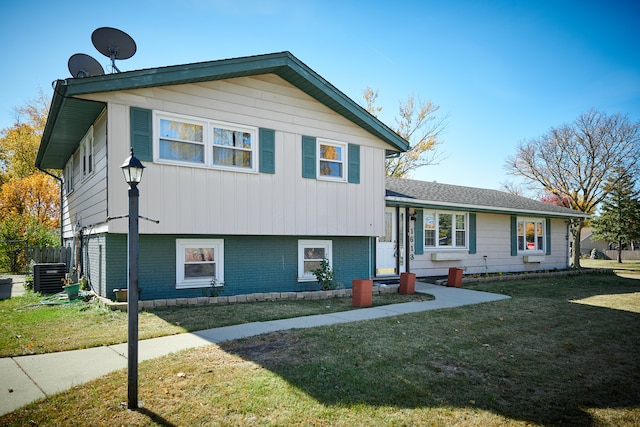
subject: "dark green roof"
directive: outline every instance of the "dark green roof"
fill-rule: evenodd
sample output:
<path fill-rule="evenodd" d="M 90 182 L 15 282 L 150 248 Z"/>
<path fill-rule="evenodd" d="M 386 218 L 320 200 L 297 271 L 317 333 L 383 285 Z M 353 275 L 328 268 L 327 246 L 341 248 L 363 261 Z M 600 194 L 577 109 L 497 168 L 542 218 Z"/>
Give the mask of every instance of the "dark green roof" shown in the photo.
<path fill-rule="evenodd" d="M 148 69 L 84 78 L 72 78 L 57 81 L 47 122 L 36 161 L 37 166 L 44 169 L 62 169 L 82 137 L 104 108 L 103 103 L 74 98 L 77 96 L 96 93 L 192 83 L 267 74 L 276 74 L 293 85 L 362 128 L 391 145 L 389 153 L 406 151 L 409 147 L 408 142 L 308 67 L 289 52 L 270 54 Z"/>
<path fill-rule="evenodd" d="M 398 178 L 386 177 L 386 196 L 387 204 L 392 205 L 430 208 L 436 209 L 464 210 L 468 211 L 525 215 L 542 215 L 551 217 L 570 218 L 585 218 L 591 216 L 576 210 L 546 203 L 496 190 L 470 187 Z"/>

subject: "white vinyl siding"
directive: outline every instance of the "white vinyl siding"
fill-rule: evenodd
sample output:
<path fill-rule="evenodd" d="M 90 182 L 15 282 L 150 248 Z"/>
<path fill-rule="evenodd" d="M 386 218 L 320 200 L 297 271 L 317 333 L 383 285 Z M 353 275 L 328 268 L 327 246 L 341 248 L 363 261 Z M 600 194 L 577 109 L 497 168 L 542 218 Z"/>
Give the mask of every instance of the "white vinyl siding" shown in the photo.
<path fill-rule="evenodd" d="M 208 122 L 249 124 L 258 128 L 274 129 L 275 173 L 236 173 L 243 171 L 209 167 L 184 167 L 174 162 L 143 162 L 146 167 L 140 186 L 140 213 L 159 220 L 159 224 L 142 221 L 140 227 L 141 233 L 178 234 L 192 233 L 205 234 L 326 236 L 377 236 L 384 232 L 385 151 L 389 146 L 275 75 L 265 75 L 219 81 L 91 95 L 109 103 L 110 112 L 117 112 L 118 116 L 109 120 L 110 141 L 128 141 L 130 130 L 120 120 L 122 110 L 128 123 L 128 103 L 135 101 L 135 107 L 167 112 L 170 116 L 198 118 Z M 330 180 L 301 179 L 302 135 L 322 135 L 322 139 L 360 145 L 360 184 L 356 186 Z M 119 166 L 129 155 L 126 143 L 109 144 L 110 174 L 109 194 L 110 214 L 116 215 L 127 211 L 127 186 L 122 181 Z M 110 221 L 109 230 L 115 232 L 126 232 L 126 222 Z"/>

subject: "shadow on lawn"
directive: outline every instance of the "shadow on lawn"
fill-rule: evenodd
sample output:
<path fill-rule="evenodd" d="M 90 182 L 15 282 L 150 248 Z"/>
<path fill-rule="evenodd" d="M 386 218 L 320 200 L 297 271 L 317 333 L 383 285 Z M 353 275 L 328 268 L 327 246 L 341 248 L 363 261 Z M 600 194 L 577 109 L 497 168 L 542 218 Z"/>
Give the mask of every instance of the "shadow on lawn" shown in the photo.
<path fill-rule="evenodd" d="M 596 423 L 584 408 L 639 408 L 640 401 L 640 316 L 635 313 L 569 303 L 565 301 L 524 299 L 385 319 L 376 321 L 270 334 L 222 344 L 224 350 L 261 365 L 326 405 L 367 405 L 406 408 L 453 407 L 482 409 L 513 419 L 548 425 L 562 424 L 588 426 Z M 501 320 L 496 320 L 495 311 L 502 313 Z"/>

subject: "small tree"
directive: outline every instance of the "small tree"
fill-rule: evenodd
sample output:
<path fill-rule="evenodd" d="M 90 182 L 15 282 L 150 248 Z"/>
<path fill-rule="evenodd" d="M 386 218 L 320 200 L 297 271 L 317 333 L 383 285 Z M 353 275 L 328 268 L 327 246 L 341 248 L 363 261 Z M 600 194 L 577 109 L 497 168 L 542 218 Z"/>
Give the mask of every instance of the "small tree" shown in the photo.
<path fill-rule="evenodd" d="M 629 173 L 621 170 L 608 183 L 610 192 L 603 202 L 600 215 L 590 222 L 594 229 L 593 237 L 615 243 L 617 247 L 617 259 L 618 263 L 622 263 L 621 253 L 625 243 L 631 243 L 636 240 L 640 239 L 640 202 L 638 198 L 640 192 L 634 189 L 635 183 Z"/>
<path fill-rule="evenodd" d="M 386 164 L 386 176 L 406 178 L 413 170 L 424 166 L 437 164 L 442 157 L 436 147 L 441 144 L 440 136 L 446 128 L 446 123 L 445 119 L 438 117 L 437 113 L 440 107 L 429 100 L 424 101 L 416 100 L 412 93 L 405 102 L 400 102 L 399 109 L 400 116 L 396 120 L 395 132 L 409 143 L 410 147 L 408 151 L 401 153 L 396 157 L 387 159 Z M 379 93 L 367 87 L 363 92 L 366 110 L 376 118 L 382 108 L 375 105 Z"/>

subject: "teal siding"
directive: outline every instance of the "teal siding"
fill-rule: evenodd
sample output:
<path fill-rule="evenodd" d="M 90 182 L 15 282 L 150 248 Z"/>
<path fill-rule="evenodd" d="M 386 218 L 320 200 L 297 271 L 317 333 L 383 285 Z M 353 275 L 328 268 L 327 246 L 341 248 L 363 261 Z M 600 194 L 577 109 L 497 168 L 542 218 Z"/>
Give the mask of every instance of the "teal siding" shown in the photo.
<path fill-rule="evenodd" d="M 260 128 L 259 133 L 259 142 L 260 146 L 259 171 L 263 173 L 275 174 L 275 131 L 271 129 Z"/>
<path fill-rule="evenodd" d="M 476 248 L 477 244 L 476 235 L 476 213 L 470 213 L 469 216 L 469 254 L 476 254 L 477 249 Z"/>
<path fill-rule="evenodd" d="M 358 184 L 360 183 L 360 146 L 355 144 L 348 144 L 348 182 Z"/>
<path fill-rule="evenodd" d="M 142 161 L 153 161 L 152 136 L 152 110 L 144 109 L 134 107 L 130 107 L 130 144 L 134 151 L 135 156 Z"/>
<path fill-rule="evenodd" d="M 225 251 L 225 285 L 223 295 L 233 295 L 253 293 L 319 290 L 317 282 L 297 282 L 297 265 L 298 237 L 288 236 L 244 236 L 142 235 L 140 241 L 139 278 L 142 300 L 170 298 L 190 298 L 204 296 L 205 290 L 199 288 L 176 290 L 175 285 L 176 268 L 175 239 L 180 238 L 215 238 L 224 239 Z M 370 239 L 366 237 L 347 237 L 305 236 L 304 239 L 320 239 L 333 241 L 333 263 L 337 281 L 349 288 L 354 278 L 369 278 L 370 255 Z M 110 235 L 106 238 L 108 250 L 105 293 L 105 297 L 114 298 L 113 289 L 127 287 L 127 235 Z"/>
<path fill-rule="evenodd" d="M 307 178 L 316 179 L 316 138 L 308 136 L 302 136 L 302 177 Z"/>
<path fill-rule="evenodd" d="M 415 211 L 416 218 L 414 230 L 415 235 L 414 250 L 415 254 L 424 254 L 424 227 L 423 210 L 419 209 Z"/>

